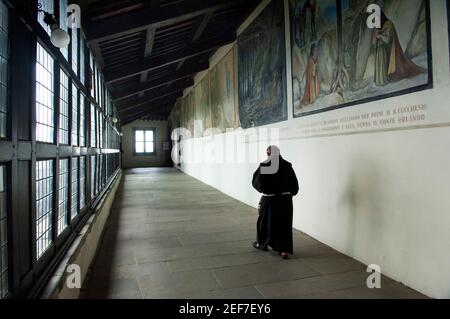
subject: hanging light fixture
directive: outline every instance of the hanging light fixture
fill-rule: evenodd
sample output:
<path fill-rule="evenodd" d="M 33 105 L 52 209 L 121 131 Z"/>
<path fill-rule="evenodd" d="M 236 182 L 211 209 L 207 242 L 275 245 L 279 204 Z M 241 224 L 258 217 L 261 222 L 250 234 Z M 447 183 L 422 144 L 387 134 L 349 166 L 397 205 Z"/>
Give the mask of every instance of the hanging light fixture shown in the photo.
<path fill-rule="evenodd" d="M 118 118 L 114 116 L 111 116 L 110 119 L 113 124 L 119 123 L 118 122 Z"/>
<path fill-rule="evenodd" d="M 58 23 L 54 15 L 43 10 L 42 11 L 42 6 L 40 3 L 38 6 L 38 12 L 42 12 L 44 14 L 44 18 L 43 20 L 46 24 L 50 26 L 51 32 L 50 38 L 51 42 L 55 47 L 60 48 L 66 47 L 70 42 L 70 37 L 68 33 L 59 27 Z"/>

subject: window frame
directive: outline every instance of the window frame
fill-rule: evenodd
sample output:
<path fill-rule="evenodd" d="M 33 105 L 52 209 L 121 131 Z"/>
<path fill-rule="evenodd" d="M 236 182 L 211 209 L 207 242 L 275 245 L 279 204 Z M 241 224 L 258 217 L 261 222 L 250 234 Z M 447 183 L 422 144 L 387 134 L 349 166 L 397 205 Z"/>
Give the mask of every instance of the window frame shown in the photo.
<path fill-rule="evenodd" d="M 2 123 L 1 152 L 0 165 L 7 165 L 7 232 L 2 234 L 8 235 L 8 294 L 5 298 L 37 297 L 42 291 L 43 283 L 48 281 L 54 269 L 76 238 L 76 234 L 87 223 L 92 209 L 101 203 L 101 197 L 109 191 L 105 184 L 105 178 L 111 184 L 118 175 L 119 161 L 115 161 L 114 176 L 105 176 L 104 170 L 107 155 L 97 155 L 97 162 L 102 157 L 102 167 L 93 169 L 101 172 L 101 182 L 95 173 L 94 182 L 100 184 L 93 197 L 89 197 L 90 187 L 90 154 L 103 154 L 102 150 L 107 144 L 105 99 L 99 100 L 104 105 L 99 105 L 90 94 L 89 86 L 88 47 L 84 41 L 82 28 L 78 29 L 77 40 L 72 46 L 78 47 L 77 60 L 77 67 L 73 67 L 70 55 L 73 52 L 68 45 L 66 54 L 52 45 L 48 33 L 37 19 L 35 12 L 29 15 L 14 9 L 14 2 L 0 0 L 8 9 L 3 11 L 8 18 L 8 26 L 7 49 L 8 57 L 5 62 L 7 79 L 6 123 L 4 135 Z M 60 210 L 59 203 L 67 193 L 66 163 L 60 160 L 69 160 L 69 175 L 75 183 L 69 182 L 68 189 L 78 189 L 78 195 L 72 199 L 70 193 Z M 96 146 L 91 151 L 89 147 L 90 131 L 90 107 L 91 103 L 98 114 L 93 119 Z M 63 125 L 60 125 L 61 97 L 61 82 L 67 87 L 63 90 L 65 99 Z M 55 18 L 64 17 L 64 9 L 60 11 L 59 0 L 52 0 Z M 58 213 L 66 211 L 67 217 L 61 216 L 61 221 L 68 221 L 67 225 L 59 227 L 62 232 L 58 232 Z M 72 130 L 77 127 L 78 144 L 72 146 Z M 77 215 L 73 220 L 70 215 L 74 202 L 78 202 Z M 42 161 L 51 161 L 51 168 L 41 169 Z M 99 140 L 100 135 L 98 131 L 100 122 L 103 128 L 103 141 Z M 76 171 L 71 168 L 73 158 L 77 158 Z M 109 150 L 117 159 L 120 149 Z M 44 180 L 38 180 L 37 175 L 43 178 L 42 171 L 49 172 Z M 23 88 L 9 85 L 14 83 L 24 83 Z M 81 69 L 85 66 L 85 80 L 83 83 Z M 103 78 L 102 72 L 98 67 L 97 78 Z M 61 72 L 68 78 L 68 86 L 65 79 L 61 81 Z M 18 143 L 24 144 L 18 155 L 17 150 Z M 40 198 L 51 189 L 50 197 Z M 37 134 L 36 127 L 43 127 L 42 133 Z M 39 60 L 43 69 L 35 70 Z M 39 86 L 40 84 L 50 90 L 43 92 Z M 81 58 L 82 52 L 86 53 L 84 65 Z M 82 190 L 85 196 L 82 204 L 80 199 Z M 72 83 L 78 90 L 72 94 Z M 67 133 L 63 143 L 59 138 Z M 72 110 L 78 106 L 78 111 L 74 115 Z M 77 95 L 79 101 L 73 100 L 73 95 Z M 22 233 L 16 230 L 24 225 Z M 83 134 L 86 143 L 81 142 Z M 39 122 L 36 118 L 39 109 Z M 84 164 L 82 173 L 81 158 Z M 41 112 L 43 106 L 49 107 Z M 68 131 L 62 133 L 61 127 Z M 42 105 L 37 104 L 38 97 Z M 10 33 L 14 30 L 14 38 Z M 13 55 L 16 59 L 8 59 Z M 73 119 L 79 119 L 74 124 Z"/>
<path fill-rule="evenodd" d="M 11 66 L 11 23 L 10 10 L 3 1 L 2 5 L 7 7 L 6 12 L 6 16 L 7 18 L 5 34 L 6 38 L 6 56 L 4 57 L 2 56 L 6 63 L 6 71 L 5 69 L 6 77 L 6 83 L 2 83 L 0 82 L 0 86 L 4 86 L 5 86 L 5 95 L 6 93 L 5 102 L 5 110 L 0 113 L 4 114 L 5 122 L 5 126 L 4 128 L 5 132 L 5 136 L 2 137 L 0 132 L 0 141 L 7 140 L 11 140 L 11 115 L 10 98 L 10 94 L 11 86 L 10 88 Z M 0 122 L 0 129 L 2 125 Z M 2 88 L 0 87 L 0 91 Z"/>
<path fill-rule="evenodd" d="M 61 64 L 58 71 L 59 73 L 59 78 L 56 83 L 54 87 L 58 86 L 58 90 L 57 95 L 55 92 L 55 97 L 57 100 L 57 112 L 56 117 L 58 133 L 57 134 L 57 143 L 60 145 L 71 146 L 71 141 L 72 129 L 71 131 L 72 123 L 72 95 L 71 90 L 72 82 L 71 78 L 69 74 Z M 67 130 L 61 128 L 61 119 L 63 116 L 67 122 Z M 62 88 L 63 86 L 66 90 L 67 96 L 67 100 L 63 100 L 61 96 Z M 67 115 L 62 113 L 62 101 L 66 102 L 67 108 Z M 62 84 L 61 79 L 62 75 L 67 77 L 67 88 Z M 67 139 L 64 141 L 61 140 L 63 131 L 67 134 Z"/>
<path fill-rule="evenodd" d="M 6 259 L 6 268 L 5 273 L 6 281 L 6 287 L 2 287 L 7 290 L 3 296 L 1 289 L 0 290 L 0 300 L 4 299 L 8 299 L 11 293 L 12 281 L 12 273 L 11 269 L 12 264 L 13 250 L 11 243 L 12 242 L 11 211 L 11 168 L 11 164 L 7 162 L 0 162 L 0 170 L 3 167 L 5 175 L 3 175 L 4 180 L 0 182 L 0 183 L 4 183 L 5 187 L 3 191 L 6 203 L 5 204 L 6 210 L 4 218 L 6 225 L 6 242 L 4 243 L 0 242 L 0 253 L 2 253 L 1 250 L 3 244 L 5 245 L 7 254 Z M 0 280 L 2 280 L 2 270 L 0 267 Z M 2 284 L 4 284 L 0 281 L 0 288 Z M 0 259 L 4 256 L 0 255 Z M 0 214 L 0 220 L 2 219 Z M 3 262 L 5 260 L 1 260 Z"/>
<path fill-rule="evenodd" d="M 70 184 L 70 157 L 62 157 L 58 159 L 57 176 L 57 181 L 58 195 L 58 201 L 55 213 L 57 221 L 56 225 L 56 237 L 58 241 L 67 232 L 70 225 L 69 220 L 70 208 L 69 203 L 70 205 L 70 197 L 71 193 Z M 65 173 L 66 177 L 66 182 L 65 186 L 61 185 L 61 176 L 62 178 L 61 169 L 61 162 L 66 160 L 66 169 Z M 66 195 L 64 203 L 65 207 L 65 212 L 63 216 L 61 216 L 61 193 L 64 188 Z M 64 217 L 65 224 L 63 229 L 59 228 L 60 224 L 60 220 Z"/>
<path fill-rule="evenodd" d="M 44 42 L 37 38 L 35 49 L 35 63 L 34 68 L 35 76 L 33 80 L 33 85 L 32 87 L 34 91 L 32 96 L 34 100 L 32 102 L 34 106 L 34 117 L 31 121 L 35 123 L 35 132 L 32 132 L 35 136 L 36 143 L 56 145 L 58 141 L 58 135 L 57 122 L 59 119 L 59 111 L 57 114 L 57 106 L 59 102 L 59 91 L 57 95 L 56 90 L 59 90 L 59 80 L 60 79 L 56 80 L 56 72 L 59 72 L 58 68 L 58 64 L 57 60 L 51 50 L 46 46 Z M 51 70 L 53 91 L 48 88 L 44 87 L 44 89 L 48 90 L 52 95 L 51 100 L 53 105 L 53 109 L 51 109 L 53 116 L 51 127 L 49 124 L 38 121 L 38 104 L 44 107 L 49 109 L 48 106 L 44 105 L 38 101 L 37 92 L 37 88 L 38 84 L 44 86 L 38 80 L 37 70 L 37 66 L 39 63 L 37 53 L 39 45 L 45 52 L 52 61 L 53 65 Z M 52 141 L 45 141 L 38 139 L 38 129 L 37 129 L 39 125 L 43 125 L 49 127 L 53 130 L 53 134 L 51 135 Z M 69 83 L 71 83 L 71 79 L 69 75 Z M 71 108 L 69 105 L 69 113 L 71 112 Z M 49 73 L 51 71 L 46 69 Z"/>
<path fill-rule="evenodd" d="M 36 172 L 35 173 L 36 177 L 34 181 L 35 187 L 35 192 L 34 203 L 31 204 L 35 206 L 35 216 L 33 217 L 32 224 L 33 228 L 32 233 L 34 235 L 32 248 L 33 248 L 32 254 L 33 258 L 32 262 L 37 265 L 45 264 L 48 256 L 52 254 L 52 250 L 56 243 L 55 239 L 55 218 L 57 210 L 56 192 L 58 191 L 56 185 L 56 180 L 58 172 L 56 167 L 57 159 L 55 158 L 40 158 L 35 161 Z M 51 210 L 48 210 L 44 215 L 50 215 L 50 221 L 51 225 L 44 232 L 50 232 L 50 237 L 48 245 L 39 253 L 38 242 L 44 235 L 39 236 L 38 229 L 38 220 L 43 218 L 39 217 L 38 202 L 49 196 L 51 196 L 50 202 L 52 206 Z M 37 166 L 39 162 L 51 162 L 51 176 L 44 177 L 43 179 L 38 179 Z M 38 182 L 45 180 L 51 180 L 51 192 L 47 193 L 45 197 L 38 198 Z"/>
<path fill-rule="evenodd" d="M 157 155 L 156 146 L 156 139 L 157 141 L 156 134 L 156 129 L 155 127 L 145 128 L 140 127 L 136 127 L 132 129 L 132 138 L 133 156 L 155 156 Z M 144 131 L 144 152 L 137 152 L 136 149 L 136 131 Z M 153 146 L 153 152 L 145 152 L 145 142 L 146 144 L 145 137 L 145 132 L 147 131 L 152 131 L 153 133 L 153 142 L 152 140 Z"/>

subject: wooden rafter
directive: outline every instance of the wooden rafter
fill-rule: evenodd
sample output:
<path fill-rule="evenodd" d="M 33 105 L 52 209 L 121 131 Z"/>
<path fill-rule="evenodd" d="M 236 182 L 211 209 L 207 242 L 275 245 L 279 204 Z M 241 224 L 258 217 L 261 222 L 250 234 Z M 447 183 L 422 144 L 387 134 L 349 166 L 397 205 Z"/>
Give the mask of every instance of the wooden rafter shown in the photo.
<path fill-rule="evenodd" d="M 155 59 L 151 58 L 140 62 L 125 64 L 118 68 L 109 69 L 105 69 L 104 74 L 106 83 L 111 83 L 133 76 L 162 67 L 206 53 L 218 48 L 219 47 L 234 42 L 236 38 L 235 32 L 205 43 L 200 43 L 192 46 L 192 48 L 165 55 Z"/>
<path fill-rule="evenodd" d="M 163 77 L 140 84 L 131 88 L 124 89 L 113 92 L 113 101 L 119 101 L 137 94 L 143 92 L 154 89 L 159 89 L 163 86 L 170 83 L 184 78 L 191 77 L 197 73 L 202 71 L 208 69 L 209 66 L 207 62 L 192 66 L 186 66 L 174 73 Z"/>
<path fill-rule="evenodd" d="M 121 102 L 115 104 L 120 110 L 124 110 L 129 108 L 130 102 L 134 105 L 140 105 L 145 104 L 150 101 L 175 93 L 181 92 L 188 87 L 194 84 L 193 78 L 189 79 L 183 79 L 170 85 L 169 87 L 163 89 L 159 88 L 151 90 L 147 95 L 128 101 L 125 100 Z"/>
<path fill-rule="evenodd" d="M 162 101 L 170 100 L 174 98 L 175 99 L 182 96 L 182 91 L 178 91 L 174 93 L 169 93 L 165 95 L 162 95 L 158 97 L 151 100 L 147 100 L 146 103 L 140 104 L 133 104 L 121 109 L 119 109 L 119 114 L 121 115 L 127 112 L 127 111 L 139 109 L 139 108 L 144 109 L 148 107 L 149 106 L 157 104 L 159 105 Z"/>
<path fill-rule="evenodd" d="M 167 8 L 160 8 L 156 11 L 149 6 L 142 9 L 129 12 L 125 15 L 120 15 L 107 18 L 97 22 L 93 21 L 89 21 L 87 29 L 87 37 L 89 42 L 97 42 L 120 36 L 129 33 L 142 31 L 150 27 L 157 28 L 173 24 L 187 20 L 206 14 L 209 12 L 229 7 L 244 2 L 246 3 L 257 2 L 257 0 L 194 0 L 190 1 L 183 1 L 178 5 L 174 5 Z"/>

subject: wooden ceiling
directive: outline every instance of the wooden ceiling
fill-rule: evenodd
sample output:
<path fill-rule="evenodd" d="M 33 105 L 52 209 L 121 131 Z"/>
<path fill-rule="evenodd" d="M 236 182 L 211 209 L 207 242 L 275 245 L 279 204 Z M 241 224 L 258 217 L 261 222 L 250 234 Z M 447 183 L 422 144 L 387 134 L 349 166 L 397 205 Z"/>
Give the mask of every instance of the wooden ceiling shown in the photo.
<path fill-rule="evenodd" d="M 248 15 L 254 10 L 261 0 L 96 0 L 98 1 L 82 0 L 80 4 L 83 12 L 83 22 L 88 43 L 104 74 L 105 80 L 111 92 L 113 101 L 118 110 L 122 125 L 141 118 L 156 120 L 166 120 L 177 98 L 181 97 L 184 89 L 192 85 L 195 74 L 209 67 L 208 60 L 219 47 L 234 42 L 236 38 L 236 30 Z"/>

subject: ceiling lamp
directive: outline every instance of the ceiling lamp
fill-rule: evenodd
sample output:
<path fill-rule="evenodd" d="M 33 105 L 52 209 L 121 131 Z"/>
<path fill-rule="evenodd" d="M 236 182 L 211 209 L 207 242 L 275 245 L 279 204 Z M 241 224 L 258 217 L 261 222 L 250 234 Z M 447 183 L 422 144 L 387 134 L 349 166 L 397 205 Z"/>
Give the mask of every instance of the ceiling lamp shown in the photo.
<path fill-rule="evenodd" d="M 113 124 L 119 123 L 118 122 L 118 118 L 114 116 L 113 116 L 110 118 Z"/>
<path fill-rule="evenodd" d="M 68 33 L 59 27 L 58 23 L 54 15 L 47 12 L 41 9 L 41 5 L 39 5 L 38 10 L 38 12 L 42 12 L 44 14 L 44 18 L 43 20 L 46 24 L 50 26 L 51 32 L 50 38 L 51 42 L 55 47 L 60 48 L 66 47 L 70 42 L 70 37 Z"/>

